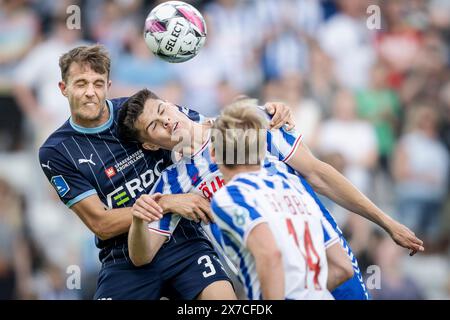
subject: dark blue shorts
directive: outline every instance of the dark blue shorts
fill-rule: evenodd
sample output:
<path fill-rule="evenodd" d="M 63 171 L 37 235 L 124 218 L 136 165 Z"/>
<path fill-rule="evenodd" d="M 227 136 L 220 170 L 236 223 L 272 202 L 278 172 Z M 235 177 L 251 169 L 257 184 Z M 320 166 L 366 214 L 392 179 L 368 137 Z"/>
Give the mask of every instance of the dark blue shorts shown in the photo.
<path fill-rule="evenodd" d="M 126 299 L 137 300 L 148 299 L 153 300 L 163 298 L 189 300 L 195 299 L 209 284 L 222 280 L 231 281 L 222 266 L 216 252 L 208 240 L 196 238 L 187 240 L 181 238 L 177 240 L 172 239 L 162 247 L 151 263 L 140 267 L 133 266 L 129 259 L 116 259 L 114 263 L 104 264 L 100 272 L 94 299 Z"/>

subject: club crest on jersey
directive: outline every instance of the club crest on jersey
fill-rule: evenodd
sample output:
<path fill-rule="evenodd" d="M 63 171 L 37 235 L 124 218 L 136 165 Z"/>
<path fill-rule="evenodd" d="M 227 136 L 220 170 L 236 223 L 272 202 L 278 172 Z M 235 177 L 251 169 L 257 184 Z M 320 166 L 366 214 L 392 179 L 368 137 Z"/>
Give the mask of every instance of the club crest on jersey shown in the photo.
<path fill-rule="evenodd" d="M 245 225 L 246 223 L 246 221 L 249 216 L 249 211 L 246 209 L 242 207 L 237 207 L 239 208 L 234 209 L 233 214 L 233 221 L 235 225 L 241 227 Z"/>
<path fill-rule="evenodd" d="M 105 173 L 108 178 L 110 178 L 116 175 L 116 169 L 115 171 L 114 167 L 110 167 L 106 169 L 105 168 Z"/>
<path fill-rule="evenodd" d="M 58 176 L 54 176 L 51 178 L 51 182 L 52 184 L 55 188 L 57 192 L 60 197 L 63 197 L 69 192 L 70 188 L 64 178 L 60 175 Z"/>

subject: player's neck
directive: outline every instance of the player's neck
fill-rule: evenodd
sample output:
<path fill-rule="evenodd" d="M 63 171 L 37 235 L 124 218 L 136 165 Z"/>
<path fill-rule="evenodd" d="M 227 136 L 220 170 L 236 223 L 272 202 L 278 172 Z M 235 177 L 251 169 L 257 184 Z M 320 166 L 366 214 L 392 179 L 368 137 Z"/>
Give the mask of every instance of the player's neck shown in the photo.
<path fill-rule="evenodd" d="M 239 165 L 234 167 L 228 168 L 230 167 L 221 166 L 220 171 L 222 172 L 225 183 L 227 183 L 237 176 L 238 175 L 245 173 L 258 172 L 262 169 L 260 165 Z"/>

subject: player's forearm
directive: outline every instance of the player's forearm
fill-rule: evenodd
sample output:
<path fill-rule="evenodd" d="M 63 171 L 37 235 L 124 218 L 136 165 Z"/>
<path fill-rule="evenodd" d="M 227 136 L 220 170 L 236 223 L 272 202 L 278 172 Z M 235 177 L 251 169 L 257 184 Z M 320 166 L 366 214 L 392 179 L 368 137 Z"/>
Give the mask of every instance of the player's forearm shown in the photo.
<path fill-rule="evenodd" d="M 130 258 L 134 265 L 139 266 L 146 264 L 150 262 L 154 256 L 151 249 L 151 244 L 150 233 L 147 227 L 147 222 L 134 217 L 129 231 L 128 238 L 128 244 L 129 254 Z"/>
<path fill-rule="evenodd" d="M 96 236 L 102 240 L 106 240 L 122 234 L 127 233 L 130 227 L 132 214 L 131 213 L 131 208 L 126 208 L 110 209 L 108 210 L 98 197 L 95 195 L 88 197 L 77 203 L 72 206 L 71 209 Z"/>
<path fill-rule="evenodd" d="M 329 198 L 333 201 L 346 209 L 359 215 L 375 223 L 384 229 L 387 230 L 392 219 L 381 210 L 355 187 L 341 174 L 331 166 L 322 162 L 322 164 L 316 168 L 315 173 L 307 177 L 308 181 L 316 191 Z"/>

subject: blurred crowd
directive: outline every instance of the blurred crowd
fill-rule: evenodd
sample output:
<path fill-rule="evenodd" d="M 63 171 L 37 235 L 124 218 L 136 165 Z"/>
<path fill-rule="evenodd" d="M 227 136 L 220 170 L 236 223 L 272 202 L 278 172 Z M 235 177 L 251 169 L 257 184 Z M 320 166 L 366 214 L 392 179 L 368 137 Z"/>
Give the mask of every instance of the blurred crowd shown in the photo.
<path fill-rule="evenodd" d="M 350 241 L 364 273 L 373 265 L 379 266 L 380 286 L 371 290 L 374 299 L 450 299 L 450 202 L 449 191 L 450 102 L 450 2 L 445 0 L 237 0 L 187 1 L 199 8 L 206 19 L 208 30 L 207 42 L 196 58 L 181 64 L 170 64 L 152 56 L 142 38 L 143 23 L 147 14 L 159 1 L 131 0 L 62 0 L 0 0 L 0 299 L 92 299 L 99 265 L 93 236 L 74 214 L 61 203 L 39 168 L 37 150 L 47 136 L 69 118 L 69 105 L 56 86 L 60 78 L 58 59 L 61 54 L 82 43 L 102 43 L 109 49 L 112 59 L 110 98 L 129 95 L 145 86 L 166 99 L 194 109 L 208 116 L 218 115 L 221 107 L 241 93 L 267 101 L 284 101 L 294 110 L 297 126 L 309 148 L 320 158 L 331 164 L 386 212 L 412 229 L 425 243 L 426 252 L 412 257 L 403 249 L 396 246 L 383 230 L 324 199 Z M 67 287 L 68 266 L 80 266 L 81 288 L 73 290 Z M 374 272 L 367 272 L 366 277 L 373 280 Z"/>

